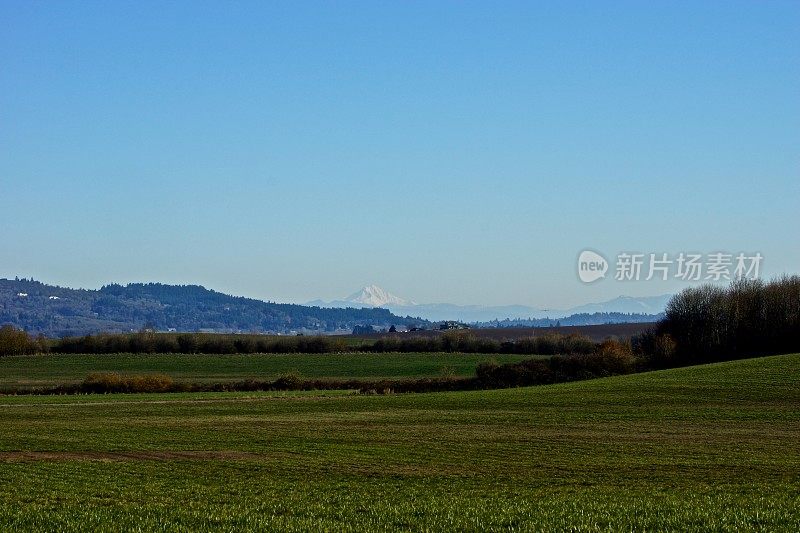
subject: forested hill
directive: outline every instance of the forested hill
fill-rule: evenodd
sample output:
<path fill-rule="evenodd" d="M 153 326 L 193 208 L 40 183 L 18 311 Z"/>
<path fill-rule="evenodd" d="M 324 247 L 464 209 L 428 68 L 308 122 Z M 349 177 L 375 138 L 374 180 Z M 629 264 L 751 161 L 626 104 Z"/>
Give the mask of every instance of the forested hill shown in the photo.
<path fill-rule="evenodd" d="M 0 325 L 10 324 L 36 335 L 41 334 L 50 337 L 74 336 L 100 332 L 128 332 L 150 327 L 156 330 L 279 333 L 314 332 L 332 332 L 350 330 L 356 325 L 372 325 L 381 326 L 418 324 L 424 321 L 396 316 L 381 308 L 356 309 L 352 308 L 334 309 L 268 302 L 247 298 L 230 296 L 195 285 L 166 285 L 157 283 L 120 285 L 112 284 L 97 290 L 71 289 L 48 285 L 32 280 L 17 280 L 0 279 Z"/>

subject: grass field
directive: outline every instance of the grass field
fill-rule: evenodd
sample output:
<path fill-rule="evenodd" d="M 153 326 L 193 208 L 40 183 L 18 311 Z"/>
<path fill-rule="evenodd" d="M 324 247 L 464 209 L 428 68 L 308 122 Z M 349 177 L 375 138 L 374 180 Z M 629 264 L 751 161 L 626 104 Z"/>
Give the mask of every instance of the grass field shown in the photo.
<path fill-rule="evenodd" d="M 124 373 L 165 373 L 177 381 L 197 383 L 223 382 L 250 379 L 270 380 L 294 370 L 307 378 L 375 378 L 434 377 L 452 373 L 456 376 L 469 376 L 474 374 L 476 366 L 481 362 L 493 359 L 501 363 L 518 361 L 531 356 L 440 353 L 390 353 L 382 354 L 354 353 L 350 354 L 260 354 L 237 355 L 167 354 L 49 355 L 0 357 L 0 389 L 38 387 L 79 382 L 92 372 L 109 371 Z"/>
<path fill-rule="evenodd" d="M 265 529 L 276 530 L 564 530 L 800 530 L 800 354 L 530 388 L 471 392 L 372 396 L 343 393 L 214 393 L 143 395 L 0 397 L 0 529 L 67 530 L 99 528 L 129 530 Z"/>

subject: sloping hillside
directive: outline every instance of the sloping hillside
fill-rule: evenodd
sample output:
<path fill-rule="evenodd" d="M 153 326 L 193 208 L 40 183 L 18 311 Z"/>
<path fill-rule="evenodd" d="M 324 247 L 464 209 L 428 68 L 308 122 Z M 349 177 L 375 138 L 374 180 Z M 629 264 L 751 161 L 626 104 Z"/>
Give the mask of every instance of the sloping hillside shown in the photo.
<path fill-rule="evenodd" d="M 0 324 L 11 324 L 32 333 L 53 337 L 80 335 L 99 332 L 131 332 L 148 326 L 157 330 L 276 333 L 349 331 L 356 325 L 404 325 L 421 321 L 398 317 L 384 309 L 329 309 L 289 304 L 282 304 L 226 295 L 195 285 L 176 286 L 153 283 L 105 286 L 98 290 L 72 289 L 48 285 L 37 281 L 0 279 Z"/>

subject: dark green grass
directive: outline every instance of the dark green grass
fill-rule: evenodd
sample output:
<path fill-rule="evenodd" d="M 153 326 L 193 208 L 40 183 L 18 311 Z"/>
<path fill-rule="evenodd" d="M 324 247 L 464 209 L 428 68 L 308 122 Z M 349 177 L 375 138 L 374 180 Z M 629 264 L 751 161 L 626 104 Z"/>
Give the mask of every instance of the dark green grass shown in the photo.
<path fill-rule="evenodd" d="M 525 389 L 387 396 L 360 396 L 344 393 L 227 393 L 0 398 L 0 529 L 70 530 L 99 528 L 160 530 L 235 529 L 309 530 L 476 530 L 499 529 L 546 530 L 799 530 L 800 521 L 800 355 L 790 355 Z"/>
<path fill-rule="evenodd" d="M 152 372 L 165 373 L 177 381 L 200 383 L 235 381 L 249 379 L 272 380 L 283 374 L 294 371 L 307 378 L 375 378 L 436 377 L 445 375 L 466 376 L 474 375 L 476 366 L 481 362 L 494 359 L 501 363 L 519 361 L 529 356 L 440 353 L 351 353 L 347 354 L 259 354 L 233 355 L 179 354 L 140 354 L 12 356 L 0 358 L 0 389 L 52 386 L 82 381 L 89 373 L 98 371 L 137 374 Z"/>

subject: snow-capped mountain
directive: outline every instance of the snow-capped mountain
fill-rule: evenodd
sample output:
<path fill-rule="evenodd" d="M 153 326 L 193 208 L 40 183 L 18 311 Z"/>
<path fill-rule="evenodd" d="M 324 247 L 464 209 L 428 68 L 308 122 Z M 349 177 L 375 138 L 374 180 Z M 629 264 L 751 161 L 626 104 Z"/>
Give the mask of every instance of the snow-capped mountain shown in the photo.
<path fill-rule="evenodd" d="M 373 284 L 365 287 L 347 297 L 345 301 L 353 304 L 377 307 L 400 306 L 411 306 L 416 305 L 414 302 L 404 299 L 390 293 L 378 286 Z"/>

